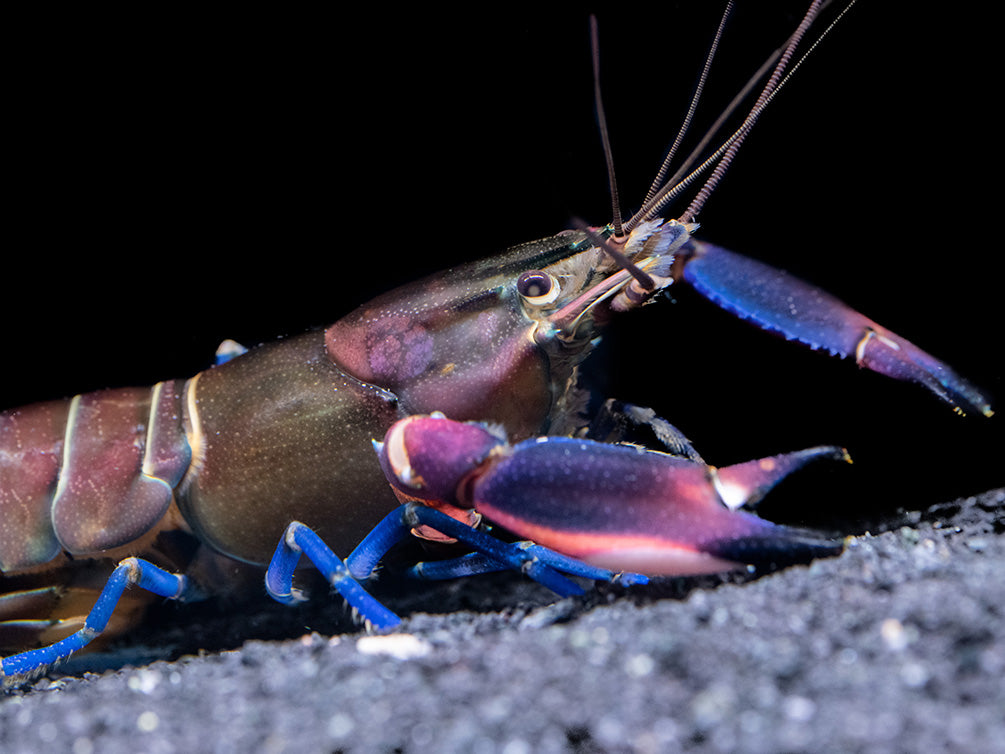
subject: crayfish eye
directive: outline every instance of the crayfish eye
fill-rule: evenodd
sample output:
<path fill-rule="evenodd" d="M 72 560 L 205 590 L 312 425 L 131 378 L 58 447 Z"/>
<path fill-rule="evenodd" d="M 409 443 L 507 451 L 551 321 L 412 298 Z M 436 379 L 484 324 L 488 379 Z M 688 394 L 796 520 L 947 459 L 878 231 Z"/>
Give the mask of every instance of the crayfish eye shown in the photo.
<path fill-rule="evenodd" d="M 560 286 L 556 278 L 546 272 L 538 270 L 530 270 L 521 274 L 516 282 L 517 291 L 526 302 L 533 306 L 543 306 L 556 300 L 560 291 Z"/>

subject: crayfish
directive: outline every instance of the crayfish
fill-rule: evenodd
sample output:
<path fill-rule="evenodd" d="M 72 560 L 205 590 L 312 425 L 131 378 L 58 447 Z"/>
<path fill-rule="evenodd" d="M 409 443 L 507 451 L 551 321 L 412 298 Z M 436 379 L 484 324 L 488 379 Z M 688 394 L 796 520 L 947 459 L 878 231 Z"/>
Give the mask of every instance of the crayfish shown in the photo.
<path fill-rule="evenodd" d="M 472 553 L 415 565 L 416 578 L 446 578 L 507 568 L 521 571 L 563 596 L 582 591 L 568 576 L 638 585 L 656 574 L 691 574 L 802 561 L 840 552 L 840 541 L 759 519 L 748 510 L 778 481 L 810 460 L 848 458 L 843 449 L 829 445 L 716 468 L 705 461 L 682 431 L 644 409 L 607 402 L 598 411 L 579 382 L 580 368 L 610 320 L 658 299 L 673 284 L 682 284 L 759 327 L 892 377 L 920 383 L 958 410 L 992 415 L 989 399 L 947 365 L 822 291 L 774 268 L 696 238 L 698 211 L 768 102 L 779 91 L 787 65 L 817 10 L 816 3 L 781 53 L 756 105 L 709 159 L 710 176 L 678 218 L 663 219 L 667 201 L 691 183 L 659 178 L 639 213 L 601 228 L 582 226 L 398 288 L 372 299 L 325 329 L 221 356 L 219 364 L 192 377 L 143 388 L 110 389 L 0 413 L 0 645 L 3 677 L 20 677 L 45 668 L 83 648 L 97 635 L 126 629 L 130 619 L 115 610 L 130 584 L 170 599 L 191 599 L 227 589 L 212 578 L 222 560 L 265 568 L 266 590 L 279 602 L 299 601 L 293 574 L 305 555 L 366 622 L 381 630 L 396 626 L 400 619 L 366 592 L 366 582 L 389 549 L 407 537 L 465 545 Z M 644 448 L 627 441 L 640 426 L 658 437 L 659 447 Z M 486 532 L 483 518 L 527 542 Z M 170 546 L 179 535 L 197 543 L 195 549 Z M 100 589 L 92 582 L 95 569 L 111 575 Z"/>

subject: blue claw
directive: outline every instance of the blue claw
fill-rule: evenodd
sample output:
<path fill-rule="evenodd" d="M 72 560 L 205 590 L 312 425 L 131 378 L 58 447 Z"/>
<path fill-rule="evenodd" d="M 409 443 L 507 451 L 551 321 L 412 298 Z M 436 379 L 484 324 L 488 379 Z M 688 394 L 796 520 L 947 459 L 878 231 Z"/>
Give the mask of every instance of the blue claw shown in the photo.
<path fill-rule="evenodd" d="M 988 399 L 947 365 L 903 338 L 854 310 L 832 295 L 778 269 L 711 244 L 693 241 L 694 256 L 685 263 L 683 278 L 701 294 L 724 309 L 769 331 L 840 357 L 854 356 L 858 365 L 897 379 L 915 381 L 925 386 L 959 411 L 975 410 L 989 417 L 993 414 Z"/>

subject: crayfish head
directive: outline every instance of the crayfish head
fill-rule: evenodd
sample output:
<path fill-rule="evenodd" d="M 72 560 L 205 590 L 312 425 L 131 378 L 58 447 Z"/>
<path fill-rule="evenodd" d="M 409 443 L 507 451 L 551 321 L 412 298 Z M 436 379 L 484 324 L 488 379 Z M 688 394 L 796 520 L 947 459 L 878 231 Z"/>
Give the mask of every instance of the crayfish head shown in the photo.
<path fill-rule="evenodd" d="M 624 251 L 613 257 L 603 246 L 610 229 L 572 231 L 512 248 L 497 257 L 467 264 L 397 289 L 372 300 L 329 327 L 325 334 L 326 355 L 345 375 L 393 395 L 403 416 L 443 411 L 453 419 L 497 422 L 505 426 L 511 438 L 524 439 L 550 429 L 556 416 L 564 416 L 570 386 L 575 384 L 575 368 L 596 343 L 596 332 L 611 311 L 641 305 L 669 283 L 674 251 L 687 241 L 692 225 L 657 220 L 639 225 L 624 242 Z M 633 295 L 630 285 L 642 286 L 630 269 L 649 286 Z"/>
<path fill-rule="evenodd" d="M 592 246 L 592 258 L 582 255 L 562 262 L 563 268 L 575 270 L 575 274 L 564 273 L 568 282 L 573 284 L 562 294 L 551 297 L 557 303 L 550 310 L 541 312 L 552 332 L 563 341 L 573 342 L 581 338 L 580 331 L 592 331 L 594 321 L 602 321 L 612 312 L 626 311 L 648 303 L 661 291 L 673 282 L 675 255 L 690 239 L 698 224 L 658 219 L 640 223 L 627 236 L 611 237 L 609 227 L 598 233 L 591 229 L 583 229 Z M 560 281 L 564 276 L 556 269 L 547 271 Z"/>

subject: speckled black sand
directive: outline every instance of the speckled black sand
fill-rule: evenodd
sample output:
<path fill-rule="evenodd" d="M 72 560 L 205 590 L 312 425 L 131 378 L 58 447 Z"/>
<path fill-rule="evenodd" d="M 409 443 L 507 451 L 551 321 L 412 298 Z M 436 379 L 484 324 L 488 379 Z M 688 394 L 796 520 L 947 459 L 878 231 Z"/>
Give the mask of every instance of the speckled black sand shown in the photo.
<path fill-rule="evenodd" d="M 333 751 L 472 752 L 863 751 L 1005 751 L 1005 488 L 908 516 L 901 527 L 853 539 L 842 556 L 751 580 L 689 588 L 678 581 L 601 597 L 542 606 L 487 613 L 413 614 L 403 625 L 404 638 L 308 635 L 288 642 L 249 641 L 238 650 L 77 677 L 45 679 L 0 698 L 0 750 L 96 752 L 329 752 Z M 679 590 L 684 599 L 665 597 Z"/>

